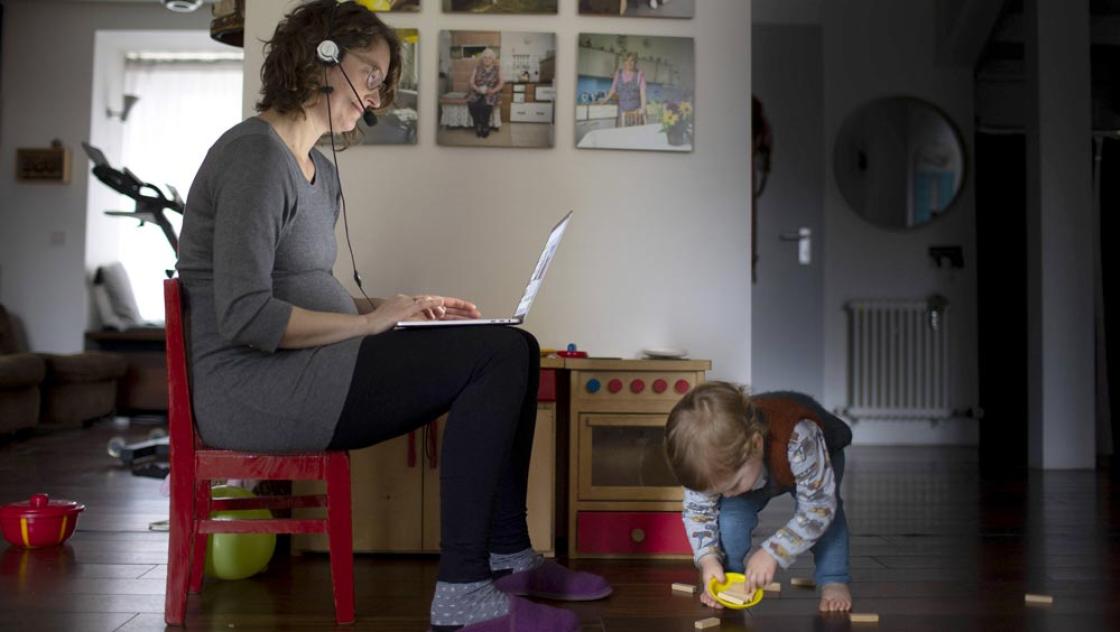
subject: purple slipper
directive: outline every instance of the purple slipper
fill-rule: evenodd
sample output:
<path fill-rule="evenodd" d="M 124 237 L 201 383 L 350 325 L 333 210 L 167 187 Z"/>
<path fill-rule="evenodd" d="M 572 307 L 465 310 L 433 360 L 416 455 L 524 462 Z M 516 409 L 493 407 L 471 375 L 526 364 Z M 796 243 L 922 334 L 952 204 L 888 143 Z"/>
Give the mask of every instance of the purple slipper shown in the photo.
<path fill-rule="evenodd" d="M 590 601 L 604 598 L 611 594 L 612 588 L 604 578 L 590 573 L 573 571 L 551 560 L 544 560 L 542 564 L 530 570 L 514 573 L 498 578 L 494 582 L 495 587 L 508 594 L 520 596 L 528 596 L 554 600 L 575 601 Z"/>
<path fill-rule="evenodd" d="M 516 597 L 510 597 L 509 613 L 504 616 L 462 627 L 458 632 L 577 632 L 580 628 L 579 618 L 575 613 L 562 609 L 547 606 Z"/>

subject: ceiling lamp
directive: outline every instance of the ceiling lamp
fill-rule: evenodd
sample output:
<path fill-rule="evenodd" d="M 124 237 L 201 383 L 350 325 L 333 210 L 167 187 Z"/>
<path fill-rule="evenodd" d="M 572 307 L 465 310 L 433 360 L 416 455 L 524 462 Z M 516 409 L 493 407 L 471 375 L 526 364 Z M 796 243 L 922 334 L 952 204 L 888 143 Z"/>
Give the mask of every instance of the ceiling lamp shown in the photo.
<path fill-rule="evenodd" d="M 161 0 L 162 4 L 171 11 L 187 13 L 185 12 L 193 12 L 201 6 L 203 0 Z"/>

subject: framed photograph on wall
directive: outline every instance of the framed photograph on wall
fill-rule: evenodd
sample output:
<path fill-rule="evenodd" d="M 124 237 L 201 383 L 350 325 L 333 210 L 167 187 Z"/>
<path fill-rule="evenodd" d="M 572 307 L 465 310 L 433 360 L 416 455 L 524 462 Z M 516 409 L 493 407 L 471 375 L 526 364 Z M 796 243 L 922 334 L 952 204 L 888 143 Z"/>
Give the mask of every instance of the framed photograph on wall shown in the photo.
<path fill-rule="evenodd" d="M 557 14 L 558 0 L 442 0 L 443 11 L 450 13 L 514 14 Z"/>
<path fill-rule="evenodd" d="M 694 17 L 695 5 L 695 0 L 579 0 L 579 14 L 584 15 L 627 17 L 678 18 L 688 19 Z"/>
<path fill-rule="evenodd" d="M 437 145 L 497 147 L 550 147 L 554 146 L 556 38 L 554 33 L 507 31 L 441 31 L 439 42 L 439 91 Z"/>
<path fill-rule="evenodd" d="M 16 148 L 16 181 L 23 183 L 37 183 L 68 184 L 70 180 L 70 155 L 68 150 L 62 146 L 60 141 L 55 140 L 50 148 Z"/>
<path fill-rule="evenodd" d="M 353 145 L 413 145 L 417 144 L 419 71 L 418 64 L 419 38 L 418 29 L 394 29 L 401 41 L 402 71 L 394 103 L 385 111 L 378 113 L 376 125 L 370 126 L 366 125 L 363 119 L 359 118 L 356 130 L 358 134 Z M 316 144 L 329 150 L 331 140 L 329 134 L 324 134 Z M 335 135 L 338 140 L 342 135 Z"/>
<path fill-rule="evenodd" d="M 420 0 L 355 0 L 360 4 L 375 12 L 418 12 L 420 9 Z"/>
<path fill-rule="evenodd" d="M 578 36 L 575 141 L 579 149 L 620 149 L 689 152 L 693 149 L 695 114 L 694 102 L 695 86 L 694 42 L 691 38 L 638 35 L 598 34 L 583 33 Z"/>
<path fill-rule="evenodd" d="M 417 29 L 395 29 L 401 41 L 402 70 L 394 104 L 384 113 L 379 115 L 377 125 L 369 127 L 359 120 L 359 126 L 363 132 L 361 145 L 407 144 L 417 144 L 418 113 L 419 66 L 418 62 L 419 34 Z"/>

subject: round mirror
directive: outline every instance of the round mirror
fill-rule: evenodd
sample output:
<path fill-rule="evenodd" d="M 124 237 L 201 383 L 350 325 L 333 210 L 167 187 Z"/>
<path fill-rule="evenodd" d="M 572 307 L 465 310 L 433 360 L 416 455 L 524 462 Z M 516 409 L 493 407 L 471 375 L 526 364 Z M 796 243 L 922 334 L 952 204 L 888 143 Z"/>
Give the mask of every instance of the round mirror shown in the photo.
<path fill-rule="evenodd" d="M 866 220 L 886 228 L 908 228 L 923 225 L 944 213 L 956 199 L 961 189 L 964 175 L 964 149 L 960 134 L 944 113 L 934 105 L 914 98 L 891 97 L 872 101 L 854 112 L 844 121 L 837 138 L 834 155 L 834 168 L 839 188 L 849 205 Z"/>

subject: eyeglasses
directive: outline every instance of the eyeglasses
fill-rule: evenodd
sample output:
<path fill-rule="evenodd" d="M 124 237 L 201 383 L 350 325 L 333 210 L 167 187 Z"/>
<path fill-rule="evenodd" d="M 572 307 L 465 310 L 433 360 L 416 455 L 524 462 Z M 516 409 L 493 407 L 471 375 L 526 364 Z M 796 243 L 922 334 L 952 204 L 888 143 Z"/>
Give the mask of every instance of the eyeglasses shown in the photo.
<path fill-rule="evenodd" d="M 384 82 L 385 78 L 383 71 L 379 68 L 375 62 L 363 56 L 348 50 L 348 52 L 369 68 L 365 78 L 365 86 L 367 90 L 372 91 L 379 90 Z"/>

